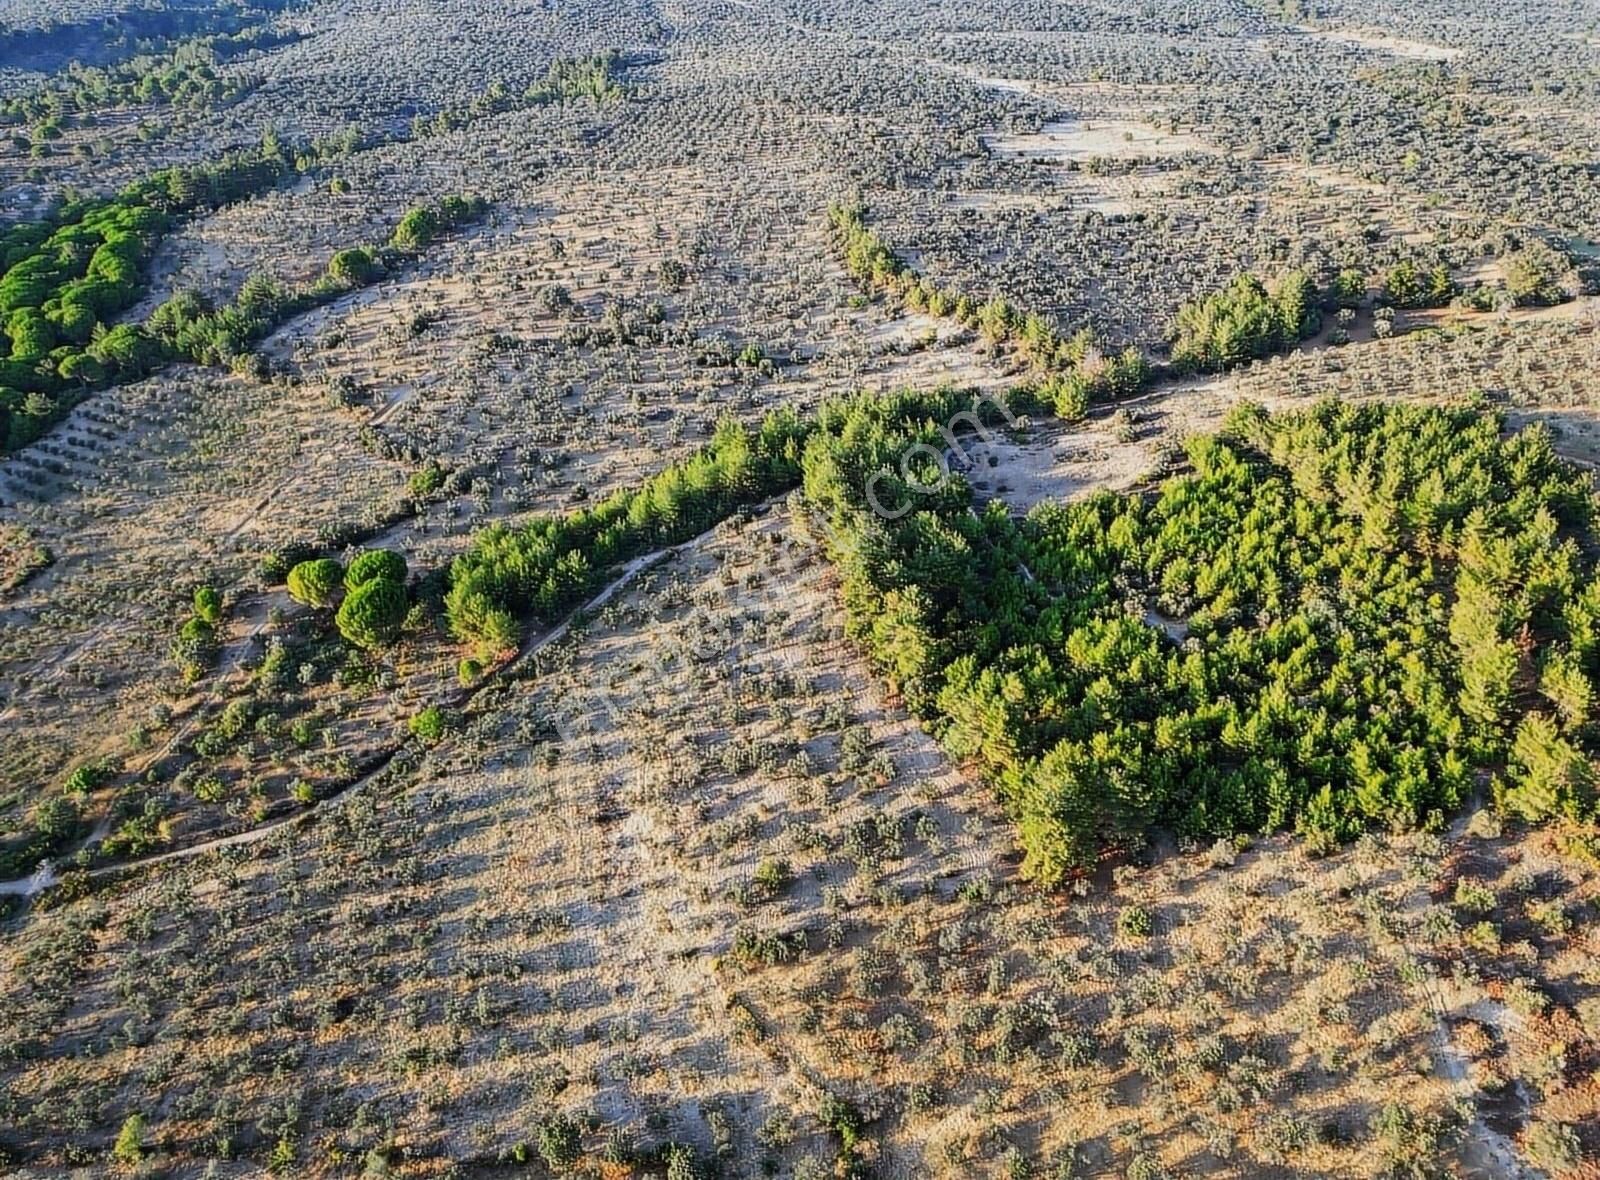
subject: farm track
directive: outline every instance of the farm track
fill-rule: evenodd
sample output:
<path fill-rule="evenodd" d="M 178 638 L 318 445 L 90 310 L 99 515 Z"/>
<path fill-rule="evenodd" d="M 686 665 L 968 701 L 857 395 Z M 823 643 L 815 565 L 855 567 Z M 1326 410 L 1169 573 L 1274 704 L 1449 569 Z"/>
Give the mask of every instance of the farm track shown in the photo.
<path fill-rule="evenodd" d="M 404 741 L 376 759 L 369 771 L 306 809 L 276 821 L 167 852 L 93 869 L 89 873 L 90 879 L 101 879 L 230 847 L 256 843 L 281 830 L 305 824 L 383 776 L 402 753 L 413 746 Z M 560 623 L 523 648 L 516 657 L 472 688 L 464 690 L 448 703 L 455 709 L 468 704 L 482 692 L 507 680 L 545 649 L 566 637 L 577 617 L 600 609 L 642 572 L 674 556 L 697 548 L 714 535 L 717 525 L 688 541 L 656 550 L 629 561 L 616 576 L 592 598 L 570 612 Z M 59 876 L 48 863 L 29 877 L 0 882 L 0 896 L 32 897 L 59 882 Z M 774 503 L 774 499 L 757 506 L 759 512 Z"/>

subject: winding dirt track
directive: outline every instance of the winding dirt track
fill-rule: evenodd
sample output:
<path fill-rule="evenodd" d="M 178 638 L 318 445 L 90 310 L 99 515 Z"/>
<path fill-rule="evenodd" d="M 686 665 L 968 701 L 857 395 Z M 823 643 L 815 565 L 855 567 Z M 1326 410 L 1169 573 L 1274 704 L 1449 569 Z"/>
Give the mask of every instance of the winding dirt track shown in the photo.
<path fill-rule="evenodd" d="M 102 878 L 226 848 L 259 842 L 280 830 L 304 824 L 382 776 L 410 743 L 401 743 L 384 756 L 370 771 L 304 810 L 280 820 L 171 851 L 93 869 L 90 878 Z M 559 624 L 524 647 L 515 658 L 456 701 L 460 706 L 526 664 L 541 651 L 565 637 L 577 616 L 598 610 L 643 571 L 679 553 L 694 549 L 705 542 L 714 532 L 716 526 L 688 541 L 659 549 L 629 561 L 609 583 L 591 599 L 568 614 Z M 29 877 L 0 882 L 0 896 L 31 897 L 56 884 L 60 877 L 48 861 Z M 769 500 L 755 509 L 761 511 L 775 502 Z"/>

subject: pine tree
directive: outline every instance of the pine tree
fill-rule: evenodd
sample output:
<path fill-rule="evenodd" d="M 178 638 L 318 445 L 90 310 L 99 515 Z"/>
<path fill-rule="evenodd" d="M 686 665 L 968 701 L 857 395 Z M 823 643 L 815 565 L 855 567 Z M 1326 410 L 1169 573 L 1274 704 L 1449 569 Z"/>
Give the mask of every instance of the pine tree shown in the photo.
<path fill-rule="evenodd" d="M 1562 736 L 1553 720 L 1543 713 L 1530 713 L 1523 720 L 1517 731 L 1512 751 L 1514 767 L 1509 788 L 1504 795 L 1504 804 L 1524 820 L 1536 822 L 1558 816 L 1582 819 L 1593 812 L 1594 771 L 1584 754 Z"/>
<path fill-rule="evenodd" d="M 128 1115 L 121 1128 L 112 1150 L 113 1158 L 119 1163 L 129 1167 L 137 1165 L 145 1155 L 144 1140 L 147 1125 L 144 1116 L 138 1113 Z"/>

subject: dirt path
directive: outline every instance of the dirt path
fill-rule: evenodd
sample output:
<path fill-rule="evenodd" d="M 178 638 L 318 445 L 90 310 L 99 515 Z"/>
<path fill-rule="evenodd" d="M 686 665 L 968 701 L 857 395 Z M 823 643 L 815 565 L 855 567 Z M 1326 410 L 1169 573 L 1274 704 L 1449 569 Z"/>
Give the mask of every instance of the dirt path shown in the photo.
<path fill-rule="evenodd" d="M 307 822 L 384 775 L 400 754 L 412 746 L 404 742 L 386 754 L 370 771 L 304 810 L 280 820 L 171 851 L 90 870 L 90 878 L 101 878 L 230 847 L 257 843 L 275 832 Z M 459 708 L 488 688 L 516 673 L 545 649 L 566 637 L 577 617 L 598 611 L 642 572 L 674 556 L 699 547 L 715 534 L 717 525 L 679 545 L 664 547 L 629 561 L 601 591 L 568 614 L 559 624 L 523 648 L 514 659 L 451 702 Z M 0 882 L 0 896 L 31 897 L 56 884 L 60 879 L 52 864 L 45 862 L 30 877 Z M 770 508 L 781 496 L 764 501 L 753 509 L 759 512 Z M 103 823 L 89 842 L 104 836 L 108 825 Z"/>
<path fill-rule="evenodd" d="M 1462 1157 L 1472 1177 L 1498 1177 L 1507 1180 L 1520 1180 L 1535 1175 L 1523 1166 L 1514 1143 L 1488 1125 L 1474 1105 L 1474 1116 L 1464 1129 L 1461 1146 Z M 1476 1091 L 1469 1077 L 1469 1060 L 1452 1039 L 1449 1020 L 1454 1008 L 1446 999 L 1440 980 L 1430 972 L 1423 972 L 1420 988 L 1434 1020 L 1433 1042 L 1440 1073 L 1456 1087 L 1463 1098 L 1470 1104 Z M 1453 822 L 1445 837 L 1445 848 L 1455 847 L 1465 838 L 1473 815 L 1481 805 L 1481 800 L 1473 799 Z M 1430 901 L 1426 888 L 1418 888 L 1405 901 L 1406 908 L 1414 911 L 1426 906 Z M 1408 957 L 1420 964 L 1427 959 L 1423 949 L 1402 934 L 1401 943 Z"/>

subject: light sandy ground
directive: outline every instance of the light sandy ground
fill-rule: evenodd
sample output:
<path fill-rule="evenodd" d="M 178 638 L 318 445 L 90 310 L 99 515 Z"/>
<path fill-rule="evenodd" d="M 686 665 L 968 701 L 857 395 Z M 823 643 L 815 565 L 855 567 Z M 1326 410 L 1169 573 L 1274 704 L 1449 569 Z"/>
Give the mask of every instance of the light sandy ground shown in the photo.
<path fill-rule="evenodd" d="M 947 207 L 953 210 L 971 210 L 988 212 L 1010 210 L 1052 209 L 1065 204 L 1065 198 L 1059 194 L 1039 194 L 986 190 L 973 191 L 952 191 L 945 196 Z"/>
<path fill-rule="evenodd" d="M 202 581 L 228 589 L 256 564 L 250 550 L 313 534 L 317 526 L 376 512 L 404 481 L 403 470 L 364 451 L 345 423 L 299 391 L 189 369 L 102 394 L 83 405 L 47 439 L 0 463 L 0 520 L 22 526 L 54 552 L 56 562 L 5 599 L 19 619 L 0 636 L 6 717 L 15 737 L 4 773 L 17 786 L 52 783 L 78 760 L 106 753 L 162 698 L 161 684 L 174 670 L 166 654 L 189 593 Z"/>
<path fill-rule="evenodd" d="M 1336 192 L 1355 194 L 1371 197 L 1387 197 L 1391 194 L 1385 185 L 1348 174 L 1329 167 L 1309 164 L 1296 160 L 1277 159 L 1268 162 L 1266 166 L 1268 173 L 1276 178 L 1301 179 Z"/>
<path fill-rule="evenodd" d="M 1520 307 L 1491 312 L 1480 312 L 1467 308 L 1449 307 L 1396 314 L 1397 329 L 1410 330 L 1426 327 L 1438 328 L 1472 326 L 1482 327 L 1486 322 L 1494 324 L 1503 330 L 1520 326 L 1540 326 L 1558 329 L 1566 325 L 1586 335 L 1593 335 L 1600 326 L 1600 297 L 1591 296 L 1548 307 Z M 1490 261 L 1468 271 L 1464 277 L 1473 281 L 1494 281 L 1503 271 L 1499 264 Z"/>
<path fill-rule="evenodd" d="M 980 138 L 991 152 L 1003 157 L 1055 163 L 1083 162 L 1096 158 L 1119 159 L 1155 158 L 1185 155 L 1192 152 L 1214 153 L 1215 149 L 1198 136 L 1160 131 L 1144 123 L 1128 120 L 1096 119 L 1068 119 L 1046 123 L 1037 134 L 989 134 Z"/>
<path fill-rule="evenodd" d="M 1159 439 L 1153 426 L 1133 440 L 1119 439 L 1116 431 L 1097 422 L 1081 427 L 1045 425 L 1015 440 L 997 435 L 990 441 L 973 438 L 965 451 L 972 466 L 967 478 L 981 500 L 999 499 L 1021 514 L 1041 503 L 1076 500 L 1100 490 L 1125 491 L 1147 478 L 1159 462 Z"/>
<path fill-rule="evenodd" d="M 1208 203 L 1184 198 L 1185 184 L 1206 175 L 1205 160 L 1220 158 L 1221 150 L 1202 135 L 1153 123 L 1166 107 L 1162 87 L 1099 82 L 1067 85 L 992 78 L 965 67 L 927 62 L 987 88 L 1028 95 L 1058 107 L 1067 116 L 1047 123 L 1036 133 L 993 131 L 979 137 L 988 151 L 998 157 L 1040 167 L 1074 208 L 1114 218 L 1161 212 L 1182 218 L 1212 215 Z M 1399 195 L 1380 183 L 1283 154 L 1250 163 L 1262 173 L 1269 200 L 1300 208 L 1300 225 L 1356 233 L 1368 228 L 1418 243 L 1434 239 L 1433 227 L 1449 211 L 1425 210 L 1417 200 Z M 955 207 L 989 211 L 1050 207 L 1055 195 L 997 193 L 951 200 Z M 1092 161 L 1123 161 L 1123 165 L 1097 173 Z M 1195 166 L 1171 166 L 1172 161 L 1188 157 L 1197 159 Z M 1143 162 L 1130 169 L 1126 161 Z"/>
<path fill-rule="evenodd" d="M 1345 30 L 1327 30 L 1304 27 L 1303 31 L 1316 38 L 1413 60 L 1433 62 L 1449 62 L 1461 57 L 1465 51 L 1460 48 L 1399 37 L 1380 30 Z"/>

